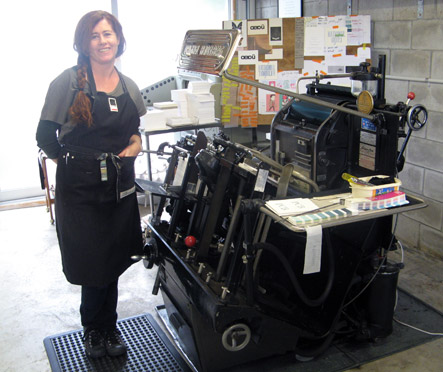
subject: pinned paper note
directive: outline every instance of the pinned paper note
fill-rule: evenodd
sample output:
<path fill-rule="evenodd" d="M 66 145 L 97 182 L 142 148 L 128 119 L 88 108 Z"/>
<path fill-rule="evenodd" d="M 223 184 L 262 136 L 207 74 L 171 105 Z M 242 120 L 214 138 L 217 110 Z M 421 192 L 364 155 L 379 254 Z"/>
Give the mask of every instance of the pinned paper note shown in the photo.
<path fill-rule="evenodd" d="M 270 54 L 265 54 L 265 59 L 283 59 L 283 49 L 281 48 L 274 48 Z"/>
<path fill-rule="evenodd" d="M 282 199 L 270 200 L 266 202 L 266 206 L 275 213 L 280 216 L 285 216 L 298 215 L 314 211 L 319 207 L 311 200 L 307 198 L 292 198 L 290 199 Z"/>
<path fill-rule="evenodd" d="M 256 64 L 256 79 L 260 80 L 265 79 L 277 79 L 278 68 L 277 61 L 271 61 L 269 62 L 260 62 Z"/>
<path fill-rule="evenodd" d="M 267 35 L 268 33 L 268 22 L 267 18 L 262 20 L 248 20 L 247 27 L 247 31 L 248 35 Z"/>
<path fill-rule="evenodd" d="M 247 45 L 247 30 L 246 23 L 247 25 L 247 20 L 231 20 L 227 21 L 223 21 L 223 29 L 227 30 L 231 29 L 235 30 L 236 29 L 240 31 L 242 36 L 242 37 L 238 46 L 241 48 L 245 47 L 246 49 Z"/>
<path fill-rule="evenodd" d="M 261 168 L 258 172 L 255 185 L 254 187 L 254 191 L 260 192 L 264 192 L 268 177 L 269 173 L 269 170 L 266 170 Z"/>
<path fill-rule="evenodd" d="M 279 46 L 283 45 L 283 22 L 282 18 L 271 18 L 273 19 L 269 19 L 269 28 L 270 30 L 269 35 L 270 39 L 269 41 L 270 45 L 275 46 Z"/>
<path fill-rule="evenodd" d="M 304 265 L 303 274 L 308 274 L 320 272 L 321 266 L 322 244 L 322 228 L 320 224 L 315 226 L 308 226 L 305 228 L 307 236 L 305 251 L 305 258 Z"/>
<path fill-rule="evenodd" d="M 243 50 L 245 51 L 240 50 L 239 52 L 238 50 L 238 61 L 239 65 L 254 65 L 258 63 L 259 61 L 259 55 L 258 50 Z"/>

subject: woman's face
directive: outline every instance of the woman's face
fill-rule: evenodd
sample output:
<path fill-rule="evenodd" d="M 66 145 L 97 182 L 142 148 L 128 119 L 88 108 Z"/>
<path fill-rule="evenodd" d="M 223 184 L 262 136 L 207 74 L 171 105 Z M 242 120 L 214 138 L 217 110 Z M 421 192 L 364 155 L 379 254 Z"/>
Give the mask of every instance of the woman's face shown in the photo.
<path fill-rule="evenodd" d="M 89 48 L 89 55 L 91 63 L 104 64 L 114 64 L 115 58 L 118 48 L 119 40 L 110 23 L 105 19 L 103 19 L 96 24 L 92 31 Z"/>

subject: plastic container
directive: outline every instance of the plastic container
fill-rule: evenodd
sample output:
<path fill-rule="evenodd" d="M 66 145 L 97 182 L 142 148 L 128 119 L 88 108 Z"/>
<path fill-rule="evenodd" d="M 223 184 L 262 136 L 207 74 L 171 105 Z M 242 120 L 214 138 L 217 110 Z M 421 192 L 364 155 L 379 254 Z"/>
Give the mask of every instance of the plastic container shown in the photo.
<path fill-rule="evenodd" d="M 395 177 L 395 183 L 380 185 L 369 186 L 363 185 L 359 185 L 351 183 L 350 184 L 352 192 L 352 196 L 356 198 L 371 198 L 380 195 L 386 194 L 394 191 L 398 191 L 401 185 L 401 181 Z M 367 182 L 373 177 L 384 178 L 388 178 L 389 176 L 380 175 L 376 176 L 371 176 L 358 178 L 361 180 Z"/>

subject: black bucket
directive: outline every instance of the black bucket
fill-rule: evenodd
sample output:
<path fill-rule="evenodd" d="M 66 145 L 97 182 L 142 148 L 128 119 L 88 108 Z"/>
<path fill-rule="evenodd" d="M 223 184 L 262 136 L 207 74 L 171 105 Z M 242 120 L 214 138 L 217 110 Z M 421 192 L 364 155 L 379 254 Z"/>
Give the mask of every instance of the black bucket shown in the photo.
<path fill-rule="evenodd" d="M 396 301 L 396 294 L 398 278 L 400 269 L 398 266 L 388 263 L 389 264 L 383 265 L 373 281 L 367 290 L 367 324 L 370 334 L 370 338 L 374 339 L 386 337 L 392 333 L 393 329 L 393 318 Z"/>

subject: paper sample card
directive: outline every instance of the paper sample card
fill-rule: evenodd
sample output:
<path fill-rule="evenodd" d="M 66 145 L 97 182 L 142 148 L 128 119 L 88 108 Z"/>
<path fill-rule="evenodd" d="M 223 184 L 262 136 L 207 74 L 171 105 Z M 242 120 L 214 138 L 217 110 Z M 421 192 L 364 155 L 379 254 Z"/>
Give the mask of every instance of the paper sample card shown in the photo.
<path fill-rule="evenodd" d="M 326 28 L 325 31 L 325 45 L 326 47 L 331 46 L 340 46 L 345 47 L 347 43 L 347 29 L 343 27 L 334 26 L 331 28 Z"/>
<path fill-rule="evenodd" d="M 371 30 L 370 23 L 370 16 L 366 15 L 360 15 L 358 16 L 352 16 L 347 18 L 346 23 L 347 31 L 348 29 L 347 36 L 347 45 L 358 45 L 367 44 L 371 42 L 370 31 Z"/>
<path fill-rule="evenodd" d="M 259 54 L 258 50 L 239 50 L 238 53 L 238 61 L 239 65 L 254 65 L 258 63 L 259 61 Z"/>
<path fill-rule="evenodd" d="M 254 187 L 254 191 L 259 192 L 264 192 L 266 185 L 269 173 L 269 170 L 266 170 L 261 168 L 261 169 L 258 170 L 258 172 L 255 185 Z"/>
<path fill-rule="evenodd" d="M 306 229 L 307 238 L 305 250 L 305 254 L 304 267 L 303 274 L 307 274 L 316 273 L 320 272 L 321 267 L 322 245 L 322 225 L 317 225 L 315 226 L 308 226 L 304 229 Z"/>
<path fill-rule="evenodd" d="M 315 210 L 319 207 L 309 199 L 305 198 L 290 198 L 292 199 L 275 200 L 271 200 L 266 202 L 266 206 L 275 213 L 280 216 L 287 216 L 305 213 Z"/>
<path fill-rule="evenodd" d="M 304 38 L 305 36 L 304 45 L 304 56 L 320 56 L 324 55 L 325 39 L 324 27 L 326 23 L 326 17 L 318 17 L 314 18 L 310 17 L 305 17 L 305 29 Z"/>
<path fill-rule="evenodd" d="M 270 54 L 265 54 L 265 59 L 283 59 L 283 48 L 274 48 Z"/>
<path fill-rule="evenodd" d="M 264 19 L 265 20 L 249 20 L 247 24 L 248 35 L 267 35 L 268 33 L 268 20 Z"/>
<path fill-rule="evenodd" d="M 269 19 L 269 39 L 270 45 L 275 46 L 282 46 L 283 44 L 283 26 L 282 19 L 280 18 L 271 18 L 273 19 Z"/>
<path fill-rule="evenodd" d="M 242 38 L 238 46 L 240 48 L 247 47 L 247 28 L 246 26 L 247 20 L 231 20 L 227 21 L 223 21 L 223 29 L 228 30 L 232 29 L 233 30 L 238 30 L 241 32 Z"/>
<path fill-rule="evenodd" d="M 267 62 L 258 62 L 256 65 L 256 78 L 257 80 L 270 79 L 277 79 L 278 73 L 278 66 L 277 61 L 271 61 Z"/>

